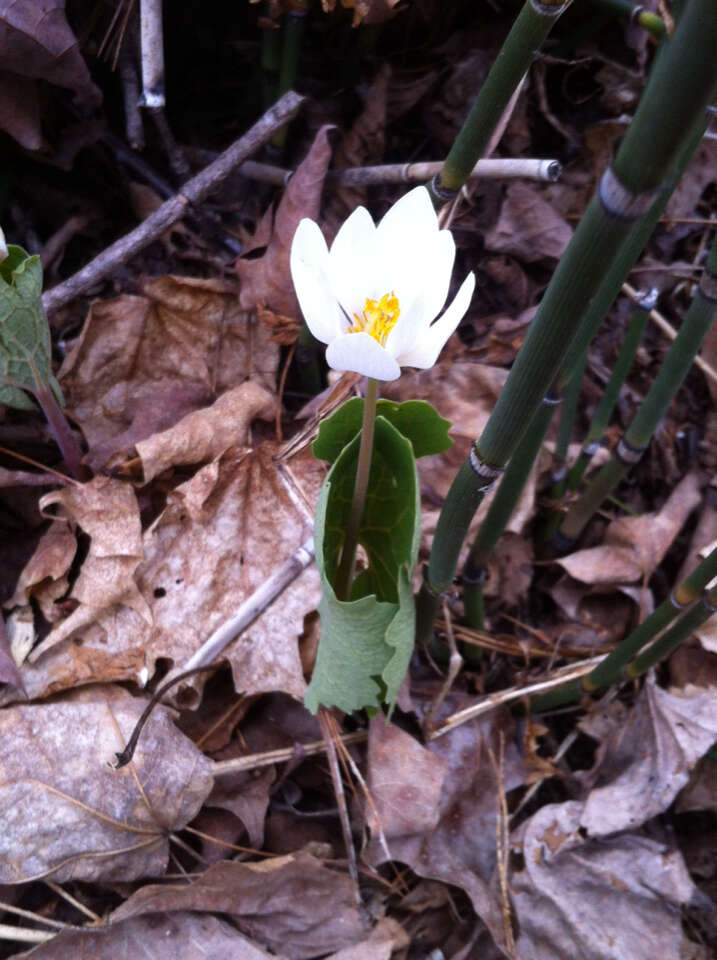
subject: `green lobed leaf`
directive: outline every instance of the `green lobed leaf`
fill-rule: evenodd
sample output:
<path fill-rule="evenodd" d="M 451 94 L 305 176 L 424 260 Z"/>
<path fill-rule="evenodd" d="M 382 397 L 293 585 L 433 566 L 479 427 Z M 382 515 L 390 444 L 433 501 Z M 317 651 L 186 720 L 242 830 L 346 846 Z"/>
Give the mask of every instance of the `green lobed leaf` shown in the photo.
<path fill-rule="evenodd" d="M 415 458 L 442 452 L 452 447 L 453 441 L 447 434 L 452 423 L 445 419 L 426 401 L 411 400 L 401 403 L 379 398 L 376 412 L 392 423 L 401 434 L 411 441 Z M 340 407 L 335 413 L 320 424 L 318 435 L 312 446 L 312 451 L 317 458 L 333 463 L 347 444 L 352 440 L 361 429 L 363 413 L 363 398 L 352 398 Z"/>
<path fill-rule="evenodd" d="M 316 556 L 321 577 L 323 597 L 320 605 L 321 637 L 312 679 L 305 697 L 305 705 L 315 713 L 321 705 L 338 707 L 346 712 L 379 706 L 382 701 L 394 704 L 414 646 L 415 614 L 410 578 L 416 560 L 420 533 L 420 507 L 417 475 L 412 445 L 383 415 L 377 418 L 367 502 L 359 538 L 368 558 L 368 569 L 354 581 L 351 601 L 338 601 L 332 586 L 350 506 L 360 439 L 358 435 L 343 449 L 326 478 L 318 501 L 315 530 Z"/>
<path fill-rule="evenodd" d="M 20 246 L 8 245 L 8 258 L 0 264 L 0 403 L 22 409 L 35 409 L 24 390 L 35 391 L 38 380 L 42 384 L 48 384 L 61 401 L 60 389 L 51 372 L 51 346 L 50 331 L 41 302 L 42 284 L 42 268 L 38 256 L 29 256 Z"/>

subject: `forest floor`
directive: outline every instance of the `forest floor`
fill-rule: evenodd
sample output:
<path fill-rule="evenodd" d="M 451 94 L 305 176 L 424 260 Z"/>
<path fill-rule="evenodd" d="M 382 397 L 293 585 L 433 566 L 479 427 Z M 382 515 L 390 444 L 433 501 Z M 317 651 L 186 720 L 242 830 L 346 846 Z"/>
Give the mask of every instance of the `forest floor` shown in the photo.
<path fill-rule="evenodd" d="M 710 959 L 717 949 L 717 765 L 717 628 L 711 621 L 647 678 L 537 717 L 525 715 L 522 691 L 610 651 L 680 583 L 717 536 L 717 334 L 713 330 L 644 457 L 566 556 L 545 545 L 556 422 L 488 568 L 485 631 L 466 626 L 460 579 L 445 599 L 437 636 L 456 641 L 462 667 L 447 690 L 445 659 L 416 650 L 393 717 L 336 716 L 345 794 L 360 878 L 353 883 L 320 724 L 302 705 L 319 638 L 319 576 L 309 554 L 315 506 L 326 469 L 310 452 L 320 418 L 363 389 L 360 376 L 327 371 L 322 349 L 298 341 L 301 320 L 288 267 L 289 245 L 301 217 L 317 219 L 329 242 L 352 209 L 364 204 L 377 220 L 408 187 L 403 182 L 347 185 L 329 171 L 444 159 L 520 5 L 506 0 L 345 0 L 334 11 L 232 2 L 165 4 L 166 110 L 137 110 L 139 24 L 132 0 L 27 0 L 0 13 L 6 41 L 1 51 L 2 225 L 7 240 L 41 257 L 55 372 L 84 455 L 84 474 L 72 480 L 39 411 L 0 407 L 0 594 L 7 638 L 0 636 L 0 958 L 248 958 L 395 960 Z M 434 366 L 381 386 L 390 400 L 428 399 L 451 424 L 452 448 L 419 462 L 422 508 L 421 562 L 428 557 L 440 506 L 474 439 L 481 433 L 556 265 L 639 101 L 656 45 L 649 34 L 591 3 L 576 3 L 560 21 L 527 76 L 490 156 L 555 159 L 563 168 L 555 183 L 530 177 L 473 179 L 451 213 L 457 255 L 451 294 L 471 269 L 478 279 L 471 307 Z M 717 134 L 706 135 L 628 283 L 637 290 L 657 289 L 657 313 L 678 329 L 700 275 L 717 217 Z M 134 252 L 108 257 L 109 246 L 141 225 L 258 121 L 275 100 L 283 43 L 301 34 L 294 88 L 305 97 L 282 134 L 246 158 L 299 172 L 284 188 L 250 178 L 236 167 Z M 149 716 L 130 765 L 112 767 L 153 692 L 276 574 L 285 578 L 220 653 L 218 664 L 174 686 Z M 612 307 L 589 351 L 568 456 L 576 457 L 636 306 L 625 294 Z M 595 464 L 630 422 L 671 344 L 663 326 L 649 322 Z M 94 271 L 83 285 L 62 285 L 90 262 Z"/>

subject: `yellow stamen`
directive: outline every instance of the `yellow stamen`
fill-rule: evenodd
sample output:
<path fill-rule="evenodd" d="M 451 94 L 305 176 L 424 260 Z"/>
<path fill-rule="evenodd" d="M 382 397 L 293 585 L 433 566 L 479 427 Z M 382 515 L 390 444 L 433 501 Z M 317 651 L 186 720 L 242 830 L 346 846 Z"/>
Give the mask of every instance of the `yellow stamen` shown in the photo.
<path fill-rule="evenodd" d="M 355 323 L 347 329 L 349 333 L 366 332 L 381 345 L 384 346 L 387 338 L 400 316 L 400 311 L 398 299 L 393 291 L 383 295 L 378 301 L 367 297 L 361 317 L 355 313 L 353 315 Z"/>

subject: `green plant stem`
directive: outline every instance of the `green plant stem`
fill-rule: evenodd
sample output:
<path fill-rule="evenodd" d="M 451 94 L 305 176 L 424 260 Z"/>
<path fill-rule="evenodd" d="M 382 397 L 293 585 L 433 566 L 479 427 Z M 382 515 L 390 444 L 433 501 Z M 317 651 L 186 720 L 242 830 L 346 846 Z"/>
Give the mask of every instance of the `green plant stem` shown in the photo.
<path fill-rule="evenodd" d="M 632 662 L 624 671 L 624 679 L 630 679 L 640 676 L 669 656 L 705 622 L 714 614 L 717 608 L 717 588 L 704 594 L 701 602 L 697 603 L 683 614 L 670 628 Z"/>
<path fill-rule="evenodd" d="M 462 543 L 478 504 L 503 470 L 540 403 L 564 363 L 569 346 L 630 232 L 651 208 L 653 194 L 684 152 L 684 141 L 703 119 L 717 81 L 717 60 L 714 56 L 714 38 L 717 33 L 717 5 L 711 0 L 693 0 L 681 18 L 675 35 L 652 70 L 650 81 L 616 157 L 614 167 L 607 170 L 554 275 L 484 431 L 455 478 L 440 515 L 418 609 L 417 635 L 419 642 L 429 642 L 441 593 L 451 585 Z M 568 381 L 575 365 L 566 370 Z"/>
<path fill-rule="evenodd" d="M 714 239 L 701 281 L 679 331 L 646 397 L 615 450 L 613 456 L 588 486 L 582 497 L 568 511 L 560 527 L 561 544 L 568 544 L 576 541 L 595 512 L 646 450 L 654 433 L 685 378 L 717 313 L 717 234 Z"/>
<path fill-rule="evenodd" d="M 354 489 L 340 561 L 335 578 L 334 589 L 338 600 L 349 600 L 351 584 L 353 580 L 360 527 L 364 511 L 372 457 L 378 390 L 378 382 L 374 379 L 368 377 L 363 412 L 362 430 Z"/>
<path fill-rule="evenodd" d="M 595 692 L 620 681 L 626 674 L 627 666 L 633 658 L 681 614 L 694 604 L 703 590 L 717 574 L 717 548 L 715 548 L 671 595 L 657 607 L 655 611 L 631 632 L 625 640 L 588 674 L 580 679 L 531 700 L 531 709 L 538 711 L 552 709 L 578 699 L 581 695 Z"/>
<path fill-rule="evenodd" d="M 567 478 L 567 489 L 573 491 L 578 488 L 589 464 L 598 449 L 640 343 L 649 314 L 649 309 L 637 310 L 633 315 L 610 377 L 588 429 L 581 452 L 569 472 Z"/>
<path fill-rule="evenodd" d="M 544 541 L 549 541 L 560 523 L 562 515 L 560 504 L 567 487 L 567 473 L 566 462 L 580 395 L 584 373 L 587 362 L 588 351 L 587 346 L 570 380 L 564 394 L 558 433 L 556 441 L 551 477 L 550 498 L 555 506 L 546 518 L 542 535 Z"/>
<path fill-rule="evenodd" d="M 555 400 L 551 398 L 541 403 L 528 429 L 525 433 L 500 482 L 487 514 L 472 545 L 463 570 L 463 591 L 466 617 L 471 627 L 481 630 L 485 627 L 481 618 L 483 608 L 483 585 L 486 564 L 508 522 L 526 482 L 539 451 L 556 405 Z"/>
<path fill-rule="evenodd" d="M 638 5 L 634 5 L 630 0 L 590 0 L 591 5 L 611 11 L 619 15 L 625 16 L 649 32 L 658 40 L 662 40 L 667 33 L 664 21 L 656 14 Z"/>
<path fill-rule="evenodd" d="M 512 96 L 519 86 L 535 55 L 557 19 L 569 5 L 564 0 L 541 2 L 526 0 L 487 77 L 444 163 L 442 170 L 430 188 L 434 202 L 438 206 L 464 186 L 476 162 L 481 158 Z"/>

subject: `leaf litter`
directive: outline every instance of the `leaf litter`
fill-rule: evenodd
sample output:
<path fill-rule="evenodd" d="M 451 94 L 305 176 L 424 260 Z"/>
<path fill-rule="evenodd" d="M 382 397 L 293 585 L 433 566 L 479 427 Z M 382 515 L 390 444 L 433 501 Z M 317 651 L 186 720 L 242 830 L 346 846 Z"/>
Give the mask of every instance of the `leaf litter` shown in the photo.
<path fill-rule="evenodd" d="M 655 445 L 679 484 L 670 492 L 651 458 L 620 491 L 634 517 L 610 503 L 573 555 L 546 558 L 537 532 L 549 460 L 541 456 L 494 556 L 486 589 L 489 634 L 510 634 L 513 651 L 468 661 L 437 715 L 430 713 L 443 684 L 443 664 L 416 655 L 392 719 L 351 720 L 368 742 L 348 746 L 354 790 L 348 801 L 362 870 L 363 909 L 355 902 L 324 759 L 307 755 L 319 729 L 300 704 L 311 674 L 319 585 L 310 563 L 221 654 L 217 677 L 188 678 L 151 713 L 130 767 L 110 767 L 163 673 L 175 674 L 309 537 L 324 469 L 307 452 L 315 420 L 284 447 L 275 439 L 275 424 L 294 435 L 299 398 L 319 408 L 289 362 L 300 319 L 288 275 L 288 250 L 296 225 L 303 216 L 319 221 L 328 239 L 358 201 L 379 215 L 396 191 L 325 185 L 327 169 L 444 152 L 498 47 L 493 37 L 459 31 L 427 42 L 433 56 L 419 68 L 391 55 L 350 91 L 314 100 L 291 155 L 305 158 L 276 203 L 259 190 L 242 194 L 247 213 L 231 221 L 245 252 L 220 278 L 203 223 L 152 251 L 140 277 L 134 263 L 90 305 L 84 318 L 64 312 L 53 320 L 54 339 L 66 323 L 72 332 L 58 377 L 73 421 L 83 435 L 91 481 L 64 484 L 7 460 L 0 469 L 3 537 L 28 536 L 24 562 L 3 592 L 7 637 L 0 638 L 3 846 L 0 876 L 8 901 L 66 917 L 73 926 L 21 956 L 320 957 L 347 960 L 423 958 L 433 947 L 454 958 L 694 957 L 712 935 L 704 895 L 716 873 L 703 851 L 717 849 L 713 830 L 694 831 L 715 804 L 713 749 L 717 722 L 710 622 L 669 664 L 670 688 L 661 672 L 584 715 L 531 718 L 499 708 L 429 741 L 418 732 L 430 714 L 436 724 L 487 694 L 548 677 L 555 662 L 615 644 L 682 580 L 715 533 L 708 494 L 695 531 L 693 515 L 716 462 L 704 381 L 688 379 Z M 583 150 L 566 142 L 564 181 L 550 185 L 476 183 L 453 223 L 459 254 L 482 281 L 470 315 L 433 370 L 404 375 L 384 394 L 394 400 L 427 399 L 452 423 L 453 448 L 418 463 L 424 516 L 421 549 L 427 555 L 441 501 L 497 398 L 546 280 L 624 123 L 620 111 L 633 102 L 643 75 L 602 57 L 593 71 L 597 85 Z M 48 141 L 47 105 L 71 90 L 81 111 L 97 109 L 101 98 L 59 0 L 0 8 L 8 39 L 1 61 L 0 126 L 29 151 L 43 150 L 58 167 L 73 150 L 70 134 Z M 543 153 L 530 113 L 550 106 L 551 145 L 581 124 L 569 86 L 585 65 L 544 64 L 552 84 L 529 78 L 498 150 Z M 678 315 L 684 306 L 666 264 L 692 271 L 700 226 L 673 222 L 661 231 L 643 262 Z M 704 220 L 714 180 L 714 148 L 706 140 L 667 210 L 670 217 Z M 399 42 L 418 7 L 360 2 L 346 16 Z M 708 426 L 696 468 L 673 451 L 675 435 L 704 416 Z M 104 922 L 92 924 L 43 886 L 44 877 L 91 901 Z M 617 415 L 623 427 L 646 381 L 639 369 L 623 391 Z M 593 393 L 611 354 L 597 339 L 587 362 Z M 175 275 L 193 242 L 211 269 L 199 276 Z M 447 596 L 445 629 L 463 616 L 459 590 Z M 547 668 L 526 656 L 527 640 L 545 647 Z M 632 33 L 626 41 L 643 70 L 646 44 Z M 50 447 L 35 435 L 31 452 L 50 468 Z M 665 347 L 653 337 L 645 348 L 643 368 Z M 7 422 L 20 437 L 35 414 Z M 332 151 L 330 126 L 347 131 Z M 356 393 L 357 382 L 346 377 L 338 392 Z M 416 147 L 416 120 L 430 143 Z M 683 928 L 680 912 L 702 919 Z M 286 394 L 276 388 L 287 363 Z"/>

